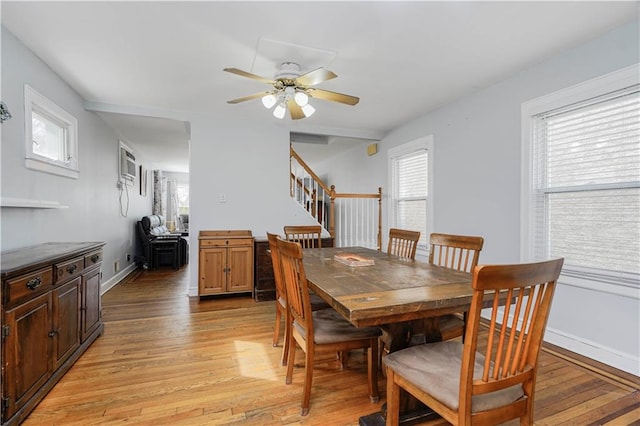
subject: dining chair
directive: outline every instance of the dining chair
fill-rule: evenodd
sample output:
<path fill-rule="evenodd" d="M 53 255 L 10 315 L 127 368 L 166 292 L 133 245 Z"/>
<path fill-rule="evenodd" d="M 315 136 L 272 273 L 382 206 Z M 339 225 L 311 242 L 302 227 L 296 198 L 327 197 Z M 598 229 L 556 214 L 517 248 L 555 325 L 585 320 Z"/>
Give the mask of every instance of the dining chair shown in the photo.
<path fill-rule="evenodd" d="M 277 243 L 279 235 L 267 232 L 267 235 L 274 276 L 276 295 L 276 314 L 272 347 L 277 347 L 279 339 L 282 320 L 284 319 L 285 328 L 284 333 L 283 351 L 281 361 L 281 365 L 286 365 L 287 361 L 288 347 L 288 341 L 290 337 L 289 322 L 287 319 L 287 306 L 286 291 L 284 287 L 280 257 Z M 325 309 L 331 307 L 328 303 L 313 292 L 310 296 L 310 302 L 313 310 Z"/>
<path fill-rule="evenodd" d="M 299 242 L 303 248 L 322 248 L 322 227 L 319 225 L 290 225 L 288 226 L 284 226 L 285 240 Z"/>
<path fill-rule="evenodd" d="M 377 344 L 380 333 L 378 327 L 355 327 L 333 309 L 325 309 L 312 311 L 306 276 L 303 261 L 302 249 L 299 243 L 286 241 L 278 239 L 277 243 L 280 254 L 283 280 L 286 288 L 289 326 L 291 331 L 289 342 L 286 384 L 292 384 L 293 370 L 297 343 L 305 354 L 305 375 L 301 408 L 301 415 L 306 416 L 309 411 L 315 352 L 337 352 L 363 349 L 367 351 L 368 365 L 368 389 L 371 402 L 378 402 L 379 396 L 377 374 Z"/>
<path fill-rule="evenodd" d="M 472 269 L 478 264 L 479 254 L 483 247 L 484 239 L 478 236 L 471 236 L 436 233 L 431 233 L 430 238 L 429 263 L 436 265 L 471 273 Z M 466 313 L 460 314 L 451 314 L 438 317 L 439 326 L 443 341 L 461 336 L 464 341 L 464 337 L 466 324 Z"/>
<path fill-rule="evenodd" d="M 416 231 L 394 228 L 389 229 L 389 238 L 387 252 L 388 254 L 392 254 L 400 257 L 415 260 L 417 246 L 421 233 Z"/>
<path fill-rule="evenodd" d="M 465 342 L 451 340 L 414 346 L 391 353 L 385 359 L 387 374 L 387 425 L 397 425 L 399 420 L 400 388 L 406 390 L 452 424 L 469 425 L 474 424 L 493 425 L 519 418 L 521 425 L 532 425 L 538 358 L 556 284 L 563 262 L 562 258 L 543 262 L 509 265 L 482 265 L 474 268 L 472 281 L 473 295 L 468 317 L 469 321 Z M 491 298 L 491 304 L 487 340 L 479 338 L 481 320 L 481 314 L 486 305 L 485 297 Z M 514 303 L 501 306 L 504 300 L 510 300 Z"/>
<path fill-rule="evenodd" d="M 387 251 L 388 254 L 407 259 L 415 260 L 418 242 L 420 238 L 421 232 L 396 228 L 390 228 L 389 231 Z M 390 340 L 390 336 L 387 330 L 383 327 L 381 330 L 381 335 L 379 340 L 378 361 L 380 368 L 382 368 L 382 357 L 385 352 L 385 347 L 389 347 Z"/>

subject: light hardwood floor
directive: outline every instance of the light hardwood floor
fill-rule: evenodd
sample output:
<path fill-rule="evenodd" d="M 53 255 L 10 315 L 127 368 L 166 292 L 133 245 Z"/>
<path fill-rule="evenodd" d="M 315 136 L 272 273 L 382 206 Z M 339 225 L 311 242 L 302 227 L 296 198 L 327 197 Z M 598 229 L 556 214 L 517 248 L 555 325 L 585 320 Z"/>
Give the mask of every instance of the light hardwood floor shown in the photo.
<path fill-rule="evenodd" d="M 380 377 L 381 402 L 374 404 L 369 402 L 366 383 L 366 359 L 363 353 L 353 353 L 347 370 L 340 370 L 336 361 L 329 359 L 316 363 L 309 416 L 299 417 L 299 409 L 303 379 L 303 368 L 296 369 L 292 385 L 284 385 L 285 368 L 280 366 L 281 347 L 271 346 L 275 302 L 255 302 L 248 296 L 224 297 L 201 300 L 187 297 L 188 266 L 180 270 L 138 271 L 103 296 L 104 333 L 46 397 L 23 424 L 26 425 L 101 425 L 105 424 L 170 425 L 358 425 L 358 417 L 377 411 L 384 401 L 385 379 Z M 535 419 L 536 425 L 640 425 L 640 378 L 605 368 L 598 373 L 583 368 L 591 362 L 578 357 L 568 358 L 565 352 L 553 348 L 543 350 L 538 380 Z M 446 424 L 442 419 L 424 423 L 433 426 Z"/>

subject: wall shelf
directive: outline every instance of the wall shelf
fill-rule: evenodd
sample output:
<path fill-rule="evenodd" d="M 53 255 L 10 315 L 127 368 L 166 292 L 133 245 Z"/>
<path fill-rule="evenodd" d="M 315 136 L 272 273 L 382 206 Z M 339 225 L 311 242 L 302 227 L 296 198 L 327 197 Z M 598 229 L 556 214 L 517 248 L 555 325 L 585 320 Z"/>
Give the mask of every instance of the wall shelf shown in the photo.
<path fill-rule="evenodd" d="M 61 209 L 68 208 L 68 206 L 59 204 L 61 203 L 55 201 L 28 199 L 2 197 L 0 200 L 0 207 L 5 208 L 21 208 L 44 209 Z"/>

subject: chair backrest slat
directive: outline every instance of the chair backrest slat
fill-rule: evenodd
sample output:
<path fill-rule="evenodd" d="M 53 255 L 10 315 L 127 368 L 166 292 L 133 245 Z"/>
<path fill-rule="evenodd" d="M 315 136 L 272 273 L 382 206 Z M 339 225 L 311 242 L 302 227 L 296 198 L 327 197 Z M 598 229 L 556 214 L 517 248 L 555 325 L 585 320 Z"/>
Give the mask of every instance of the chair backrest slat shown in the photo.
<path fill-rule="evenodd" d="M 307 336 L 313 336 L 313 325 L 311 312 L 312 312 L 308 287 L 303 263 L 302 246 L 298 243 L 278 239 L 277 244 L 279 249 L 283 280 L 286 291 L 287 303 L 292 318 L 300 324 L 306 331 Z"/>
<path fill-rule="evenodd" d="M 282 270 L 279 250 L 277 244 L 279 237 L 277 234 L 267 233 L 267 235 L 274 274 L 274 278 L 276 293 L 276 300 L 278 301 L 282 298 L 286 303 L 286 292 L 284 286 L 282 275 Z"/>
<path fill-rule="evenodd" d="M 302 248 L 322 248 L 322 227 L 319 225 L 290 225 L 288 226 L 284 226 L 285 239 L 288 241 L 298 242 Z"/>
<path fill-rule="evenodd" d="M 430 243 L 429 262 L 436 265 L 467 272 L 471 272 L 478 262 L 479 254 L 482 249 L 484 241 L 483 237 L 435 233 L 430 234 Z"/>

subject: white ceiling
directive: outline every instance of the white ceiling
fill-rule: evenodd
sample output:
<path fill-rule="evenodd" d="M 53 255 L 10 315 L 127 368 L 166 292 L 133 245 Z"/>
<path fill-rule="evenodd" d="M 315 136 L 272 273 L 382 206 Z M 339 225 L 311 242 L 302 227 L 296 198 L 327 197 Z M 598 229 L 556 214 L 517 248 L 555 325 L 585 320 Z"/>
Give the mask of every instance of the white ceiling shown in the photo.
<path fill-rule="evenodd" d="M 108 1 L 38 2 L 2 1 L 2 24 L 49 65 L 89 103 L 121 136 L 141 149 L 151 161 L 165 165 L 166 170 L 184 169 L 188 151 L 188 124 L 129 114 L 134 110 L 146 115 L 185 117 L 184 111 L 241 115 L 249 122 L 276 120 L 257 99 L 232 106 L 225 101 L 269 89 L 266 84 L 221 71 L 229 66 L 272 78 L 286 49 L 278 50 L 277 45 L 298 45 L 317 55 L 301 56 L 303 72 L 322 65 L 339 76 L 316 87 L 360 97 L 360 104 L 353 106 L 312 99 L 317 111 L 312 117 L 293 122 L 287 117 L 283 123 L 293 131 L 345 136 L 351 144 L 357 137 L 380 138 L 393 129 L 448 102 L 484 88 L 638 17 L 639 1 L 499 2 L 470 1 L 356 2 L 224 2 L 214 1 L 178 2 L 161 1 L 121 2 Z M 322 155 L 317 145 L 314 156 Z"/>

